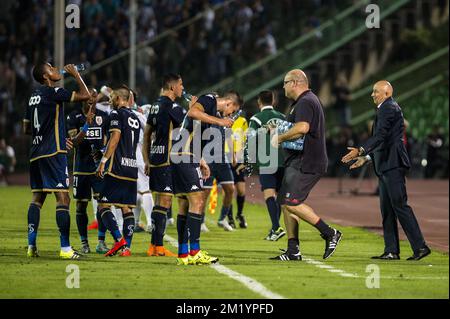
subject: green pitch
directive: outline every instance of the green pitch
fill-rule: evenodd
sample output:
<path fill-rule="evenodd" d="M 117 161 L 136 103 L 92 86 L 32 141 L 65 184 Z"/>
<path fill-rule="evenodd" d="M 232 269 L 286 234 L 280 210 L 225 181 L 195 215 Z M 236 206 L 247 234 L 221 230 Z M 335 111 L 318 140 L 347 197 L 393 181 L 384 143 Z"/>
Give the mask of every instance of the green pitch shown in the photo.
<path fill-rule="evenodd" d="M 2 270 L 0 284 L 0 298 L 176 298 L 180 299 L 199 298 L 263 298 L 258 289 L 250 288 L 209 266 L 175 266 L 175 258 L 161 257 L 147 257 L 145 253 L 150 239 L 147 233 L 135 233 L 132 247 L 133 257 L 118 257 L 106 258 L 93 252 L 84 261 L 64 261 L 58 259 L 59 239 L 54 215 L 55 203 L 53 195 L 49 196 L 42 211 L 38 237 L 38 246 L 41 257 L 36 259 L 26 258 L 27 234 L 27 208 L 31 197 L 28 187 L 0 188 L 0 266 Z M 305 223 L 301 224 L 301 250 L 305 260 L 301 262 L 278 262 L 267 259 L 279 253 L 278 249 L 286 247 L 286 236 L 277 242 L 262 241 L 270 227 L 268 215 L 264 207 L 246 203 L 245 212 L 249 225 L 248 229 L 239 229 L 232 233 L 226 232 L 215 225 L 216 216 L 208 215 L 208 226 L 211 232 L 202 234 L 202 247 L 211 254 L 220 258 L 220 264 L 237 273 L 249 277 L 262 285 L 270 292 L 286 298 L 449 298 L 449 256 L 435 251 L 428 257 L 415 263 L 404 260 L 412 254 L 407 243 L 402 243 L 402 260 L 391 262 L 375 262 L 368 257 L 382 253 L 383 242 L 381 237 L 361 229 L 338 226 L 343 233 L 343 239 L 333 256 L 326 261 L 322 260 L 324 243 L 315 229 Z M 67 272 L 66 267 L 71 264 L 79 265 L 80 287 L 70 289 L 66 287 Z M 74 214 L 74 201 L 71 205 L 71 244 L 77 249 L 79 244 Z M 376 286 L 373 269 L 380 271 L 379 288 L 368 288 L 366 283 Z M 96 248 L 96 231 L 89 231 L 91 248 Z M 170 226 L 167 230 L 168 235 L 176 239 L 176 226 Z M 177 250 L 167 241 L 166 246 L 172 250 Z M 106 239 L 111 245 L 111 236 Z"/>

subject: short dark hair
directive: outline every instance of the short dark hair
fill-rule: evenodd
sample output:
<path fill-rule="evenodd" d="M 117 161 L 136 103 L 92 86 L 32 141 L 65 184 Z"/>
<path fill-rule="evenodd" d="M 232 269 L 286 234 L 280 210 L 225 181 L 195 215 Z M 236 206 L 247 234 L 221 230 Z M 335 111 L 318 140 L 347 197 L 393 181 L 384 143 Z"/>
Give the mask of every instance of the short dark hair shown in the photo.
<path fill-rule="evenodd" d="M 43 77 L 46 71 L 46 67 L 48 66 L 48 62 L 40 62 L 34 66 L 32 71 L 33 77 L 37 82 L 43 84 L 44 82 L 44 77 Z"/>
<path fill-rule="evenodd" d="M 265 91 L 261 91 L 258 95 L 258 98 L 263 105 L 273 105 L 275 97 L 274 96 L 274 92 L 270 90 L 263 90 Z"/>
<path fill-rule="evenodd" d="M 233 90 L 228 90 L 223 96 L 231 99 L 240 106 L 241 106 L 245 103 L 244 102 L 242 98 L 238 92 Z"/>
<path fill-rule="evenodd" d="M 162 79 L 161 87 L 165 90 L 171 89 L 170 88 L 170 86 L 172 82 L 177 81 L 181 79 L 181 77 L 179 74 L 169 73 L 165 75 L 164 75 Z"/>

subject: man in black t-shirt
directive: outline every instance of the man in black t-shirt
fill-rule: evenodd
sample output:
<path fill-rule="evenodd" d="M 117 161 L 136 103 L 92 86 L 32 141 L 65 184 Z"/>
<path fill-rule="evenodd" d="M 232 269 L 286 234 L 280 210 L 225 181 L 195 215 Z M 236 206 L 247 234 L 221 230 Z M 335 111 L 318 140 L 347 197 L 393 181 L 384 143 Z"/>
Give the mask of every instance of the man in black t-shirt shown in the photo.
<path fill-rule="evenodd" d="M 299 249 L 298 230 L 298 224 L 299 218 L 304 220 L 318 229 L 326 243 L 323 258 L 326 259 L 332 255 L 343 234 L 325 223 L 305 202 L 311 190 L 326 171 L 328 163 L 325 140 L 325 120 L 322 105 L 318 98 L 309 88 L 308 79 L 303 71 L 296 69 L 287 73 L 284 79 L 285 96 L 295 101 L 286 120 L 295 124 L 286 134 L 274 135 L 271 142 L 273 146 L 278 146 L 283 142 L 297 139 L 304 136 L 304 145 L 301 151 L 285 149 L 285 170 L 281 188 L 278 197 L 282 208 L 288 236 L 288 248 L 286 252 L 271 259 L 282 260 L 301 260 L 301 254 Z"/>

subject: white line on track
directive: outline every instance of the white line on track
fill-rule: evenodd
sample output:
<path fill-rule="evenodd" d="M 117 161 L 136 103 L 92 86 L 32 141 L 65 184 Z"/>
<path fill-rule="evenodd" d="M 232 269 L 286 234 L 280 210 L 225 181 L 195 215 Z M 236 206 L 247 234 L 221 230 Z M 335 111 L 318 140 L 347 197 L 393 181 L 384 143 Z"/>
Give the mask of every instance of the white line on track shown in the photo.
<path fill-rule="evenodd" d="M 254 279 L 246 276 L 234 271 L 227 267 L 223 265 L 217 264 L 212 264 L 211 267 L 218 272 L 227 276 L 232 279 L 237 281 L 241 283 L 249 289 L 254 292 L 266 298 L 271 299 L 285 299 L 285 297 L 273 292 L 268 289 L 263 285 Z M 165 238 L 173 247 L 178 247 L 178 241 L 166 234 Z"/>

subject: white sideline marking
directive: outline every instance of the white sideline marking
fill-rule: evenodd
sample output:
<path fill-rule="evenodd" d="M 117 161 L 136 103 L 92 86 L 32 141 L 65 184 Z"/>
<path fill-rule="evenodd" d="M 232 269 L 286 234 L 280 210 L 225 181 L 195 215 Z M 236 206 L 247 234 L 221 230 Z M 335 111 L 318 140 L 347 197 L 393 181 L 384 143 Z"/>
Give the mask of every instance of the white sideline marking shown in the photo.
<path fill-rule="evenodd" d="M 263 285 L 257 281 L 251 278 L 234 271 L 225 266 L 218 264 L 212 264 L 211 267 L 218 272 L 227 276 L 232 279 L 237 281 L 241 283 L 249 289 L 254 292 L 266 298 L 271 299 L 284 299 L 286 298 L 269 290 Z M 166 234 L 164 237 L 173 247 L 178 247 L 178 241 Z"/>
<path fill-rule="evenodd" d="M 323 263 L 310 258 L 303 258 L 304 261 L 310 264 L 312 264 L 319 268 L 324 269 L 325 269 L 329 272 L 334 273 L 336 273 L 343 277 L 354 278 L 359 278 L 361 277 L 356 274 L 348 273 L 343 270 L 335 268 L 329 265 L 326 265 Z"/>
<path fill-rule="evenodd" d="M 352 278 L 367 278 L 363 275 L 359 275 L 355 273 L 348 273 L 343 270 L 327 265 L 322 262 L 314 260 L 315 259 L 307 258 L 303 257 L 303 260 L 309 264 L 311 264 L 321 269 L 325 269 L 329 272 L 338 274 L 343 277 Z M 443 276 L 439 277 L 427 276 L 420 276 L 416 277 L 412 276 L 380 276 L 380 279 L 406 280 L 448 280 L 448 277 Z"/>

